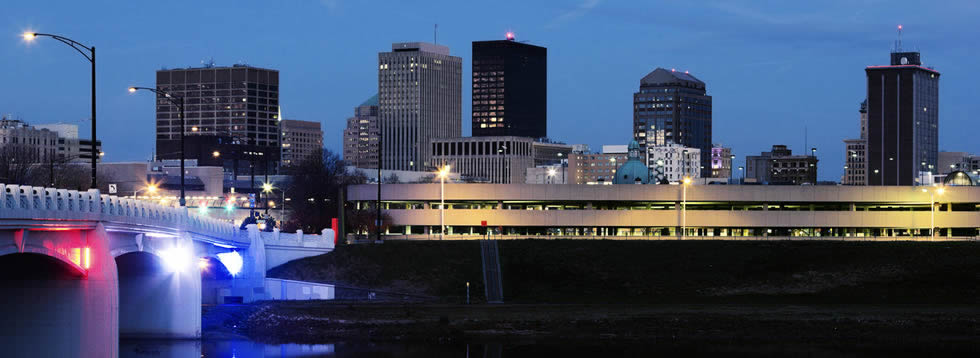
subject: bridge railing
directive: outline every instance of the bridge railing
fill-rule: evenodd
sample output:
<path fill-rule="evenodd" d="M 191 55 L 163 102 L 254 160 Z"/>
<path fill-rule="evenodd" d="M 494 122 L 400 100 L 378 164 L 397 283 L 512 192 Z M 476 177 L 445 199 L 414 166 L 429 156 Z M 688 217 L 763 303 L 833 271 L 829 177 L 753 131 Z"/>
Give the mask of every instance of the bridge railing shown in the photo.
<path fill-rule="evenodd" d="M 176 229 L 214 238 L 244 242 L 248 242 L 247 235 L 232 223 L 192 213 L 185 208 L 171 207 L 134 199 L 102 194 L 96 189 L 84 191 L 17 185 L 0 184 L 0 218 L 33 220 L 44 219 L 74 221 L 101 221 L 144 226 Z"/>

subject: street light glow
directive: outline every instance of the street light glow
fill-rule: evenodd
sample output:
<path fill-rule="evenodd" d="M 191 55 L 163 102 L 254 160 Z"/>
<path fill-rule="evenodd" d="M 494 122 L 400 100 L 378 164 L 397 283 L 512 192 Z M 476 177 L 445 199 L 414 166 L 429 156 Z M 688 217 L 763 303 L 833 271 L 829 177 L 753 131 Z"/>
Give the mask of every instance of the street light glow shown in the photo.
<path fill-rule="evenodd" d="M 683 180 L 683 184 L 685 185 L 689 185 L 691 182 L 691 178 L 689 177 L 684 177 Z"/>
<path fill-rule="evenodd" d="M 31 32 L 24 32 L 22 35 L 25 41 L 31 41 L 33 40 L 37 37 L 37 33 Z"/>
<path fill-rule="evenodd" d="M 262 184 L 262 188 L 263 192 L 268 193 L 272 192 L 272 191 L 274 188 L 272 184 L 267 182 Z"/>
<path fill-rule="evenodd" d="M 214 151 L 212 154 L 212 156 L 216 158 L 220 156 L 220 152 L 218 151 Z"/>
<path fill-rule="evenodd" d="M 451 167 L 450 165 L 446 165 L 441 169 L 439 170 L 438 174 L 441 178 L 445 178 L 449 174 Z"/>
<path fill-rule="evenodd" d="M 137 88 L 135 87 L 129 87 L 128 90 L 130 93 L 136 92 L 137 90 Z"/>
<path fill-rule="evenodd" d="M 549 170 L 548 168 L 548 176 L 554 176 L 558 173 L 557 172 L 554 168 L 550 168 Z"/>

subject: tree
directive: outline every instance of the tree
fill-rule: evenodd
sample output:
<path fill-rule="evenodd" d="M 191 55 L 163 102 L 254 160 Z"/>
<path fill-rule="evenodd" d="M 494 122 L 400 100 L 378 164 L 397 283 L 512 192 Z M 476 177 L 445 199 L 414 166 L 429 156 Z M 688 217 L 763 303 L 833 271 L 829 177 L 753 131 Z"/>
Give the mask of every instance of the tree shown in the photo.
<path fill-rule="evenodd" d="M 41 153 L 39 148 L 22 145 L 9 144 L 0 147 L 0 182 L 7 184 L 13 184 L 50 187 L 79 190 L 88 190 L 91 183 L 88 166 L 82 163 L 72 163 L 72 158 L 54 158 L 54 152 L 46 156 Z"/>
<path fill-rule="evenodd" d="M 286 207 L 291 213 L 290 221 L 285 224 L 283 228 L 301 229 L 305 232 L 318 232 L 325 228 L 331 227 L 331 219 L 337 217 L 343 204 L 340 198 L 340 192 L 348 185 L 365 183 L 364 174 L 348 173 L 344 161 L 336 154 L 324 148 L 296 164 L 286 168 L 286 173 L 292 176 L 292 180 L 286 189 L 291 200 L 286 203 Z"/>
<path fill-rule="evenodd" d="M 376 208 L 363 208 L 361 209 L 347 208 L 345 215 L 347 227 L 352 233 L 365 234 L 370 235 L 379 229 L 376 224 L 377 212 Z M 385 231 L 391 226 L 393 221 L 391 216 L 386 212 L 381 212 L 381 225 L 380 230 Z"/>
<path fill-rule="evenodd" d="M 390 184 L 397 184 L 401 183 L 399 176 L 395 173 L 391 173 L 388 177 L 383 179 L 383 183 Z"/>

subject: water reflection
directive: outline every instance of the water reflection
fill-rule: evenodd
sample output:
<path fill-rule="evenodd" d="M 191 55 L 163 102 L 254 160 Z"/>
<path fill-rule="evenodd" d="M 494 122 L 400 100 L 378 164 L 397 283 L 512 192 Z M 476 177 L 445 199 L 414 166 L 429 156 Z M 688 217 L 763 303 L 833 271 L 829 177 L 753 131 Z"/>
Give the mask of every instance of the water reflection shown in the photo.
<path fill-rule="evenodd" d="M 286 344 L 272 345 L 243 340 L 225 341 L 171 340 L 122 340 L 120 344 L 120 358 L 144 358 L 148 357 L 159 358 L 215 357 L 254 358 L 263 357 L 321 357 L 334 356 L 334 344 L 303 345 L 297 344 Z"/>

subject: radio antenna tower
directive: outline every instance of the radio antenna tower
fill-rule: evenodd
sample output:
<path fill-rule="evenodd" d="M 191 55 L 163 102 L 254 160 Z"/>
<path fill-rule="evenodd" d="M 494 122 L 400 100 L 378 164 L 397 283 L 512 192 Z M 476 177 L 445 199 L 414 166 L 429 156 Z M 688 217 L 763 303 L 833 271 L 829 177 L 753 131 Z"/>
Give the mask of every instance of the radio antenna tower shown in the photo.
<path fill-rule="evenodd" d="M 903 25 L 898 25 L 897 29 L 898 35 L 898 37 L 895 44 L 895 52 L 902 52 L 902 39 Z"/>

